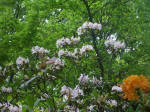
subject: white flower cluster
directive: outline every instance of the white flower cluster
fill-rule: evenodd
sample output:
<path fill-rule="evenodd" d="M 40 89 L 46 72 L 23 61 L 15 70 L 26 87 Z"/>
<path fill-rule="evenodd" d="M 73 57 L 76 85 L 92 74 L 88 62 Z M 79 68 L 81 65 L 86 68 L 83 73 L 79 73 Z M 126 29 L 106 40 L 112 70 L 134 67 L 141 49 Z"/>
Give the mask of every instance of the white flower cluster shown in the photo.
<path fill-rule="evenodd" d="M 113 86 L 112 89 L 112 91 L 122 92 L 122 88 L 117 86 Z"/>
<path fill-rule="evenodd" d="M 16 61 L 16 64 L 19 65 L 23 65 L 29 63 L 29 59 L 28 58 L 26 59 L 22 57 L 19 56 Z"/>
<path fill-rule="evenodd" d="M 22 107 L 20 106 L 18 107 L 16 106 L 11 105 L 7 108 L 9 108 L 10 112 L 22 112 Z"/>
<path fill-rule="evenodd" d="M 85 52 L 93 50 L 93 49 L 92 45 L 84 45 L 86 46 L 82 46 L 82 48 L 78 50 L 76 47 L 74 50 L 74 52 L 72 52 L 65 50 L 62 49 L 58 51 L 58 55 L 59 57 L 63 56 L 70 57 L 77 59 L 78 59 L 77 53 L 78 54 L 83 55 Z"/>
<path fill-rule="evenodd" d="M 63 95 L 72 93 L 70 92 L 73 90 L 65 85 L 61 88 L 61 94 Z"/>
<path fill-rule="evenodd" d="M 83 96 L 84 94 L 82 89 L 79 89 L 81 88 L 77 85 L 72 91 L 72 95 L 71 93 L 72 97 L 73 98 L 77 98 L 79 96 Z"/>
<path fill-rule="evenodd" d="M 102 29 L 102 25 L 97 23 L 88 22 L 84 22 L 86 23 L 83 23 L 83 25 L 77 29 L 78 36 L 79 35 L 81 35 L 86 32 L 86 29 L 96 29 L 100 31 Z"/>
<path fill-rule="evenodd" d="M 124 49 L 125 47 L 125 43 L 123 42 L 118 41 L 120 40 L 116 40 L 114 39 L 110 38 L 105 41 L 105 46 L 108 47 L 114 48 L 115 50 L 120 49 Z M 108 53 L 111 53 L 111 50 L 108 50 Z"/>
<path fill-rule="evenodd" d="M 7 93 L 11 93 L 12 92 L 12 88 L 9 87 L 7 88 L 3 86 L 1 89 L 2 92 Z"/>
<path fill-rule="evenodd" d="M 41 54 L 45 53 L 49 53 L 50 51 L 49 50 L 42 48 L 44 47 L 35 46 L 33 47 L 32 48 L 32 54 L 41 53 Z"/>
<path fill-rule="evenodd" d="M 68 100 L 69 95 L 71 99 L 74 99 L 80 96 L 83 96 L 84 95 L 83 90 L 82 91 L 78 85 L 72 90 L 71 88 L 70 88 L 64 85 L 61 89 L 61 93 L 65 99 L 64 101 Z"/>
<path fill-rule="evenodd" d="M 92 80 L 90 80 L 94 85 L 98 85 L 102 84 L 102 78 L 101 76 L 99 81 L 95 76 L 94 78 L 94 75 Z"/>
<path fill-rule="evenodd" d="M 56 44 L 57 48 L 65 46 L 65 45 L 76 44 L 79 42 L 80 42 L 80 37 L 76 38 L 75 39 L 72 35 L 71 39 L 67 38 L 64 38 L 64 37 L 58 40 L 57 40 Z"/>
<path fill-rule="evenodd" d="M 1 112 L 6 112 L 4 111 L 9 110 L 9 112 L 22 112 L 22 106 L 20 104 L 19 107 L 17 106 L 15 106 L 9 103 L 4 103 L 2 104 L 0 103 Z"/>
<path fill-rule="evenodd" d="M 48 56 L 46 64 L 50 64 L 54 63 L 57 58 L 55 57 L 49 58 Z"/>
<path fill-rule="evenodd" d="M 88 75 L 83 74 L 82 73 L 78 79 L 79 83 L 82 84 L 87 84 L 89 82 L 89 78 Z"/>
<path fill-rule="evenodd" d="M 68 50 L 65 51 L 62 49 L 58 51 L 58 55 L 59 57 L 64 56 L 71 57 L 77 59 L 78 59 L 78 55 L 77 57 L 76 55 L 78 52 L 76 47 L 74 50 L 74 52 L 66 51 Z"/>
<path fill-rule="evenodd" d="M 80 48 L 80 53 L 81 55 L 86 52 L 89 51 L 93 50 L 93 49 L 92 45 L 84 45 L 86 46 L 82 46 L 81 50 Z"/>
<path fill-rule="evenodd" d="M 89 81 L 94 85 L 100 85 L 102 82 L 102 78 L 101 76 L 99 81 L 96 77 L 93 76 L 93 79 L 91 81 L 90 78 L 87 76 L 89 75 L 81 74 L 79 78 L 78 77 L 79 84 L 83 84 L 83 85 L 88 83 Z"/>
<path fill-rule="evenodd" d="M 95 106 L 97 105 L 91 105 L 86 108 L 90 111 L 93 111 Z"/>
<path fill-rule="evenodd" d="M 65 51 L 62 49 L 58 51 L 58 55 L 59 57 L 64 56 L 66 56 L 68 51 Z"/>
<path fill-rule="evenodd" d="M 56 44 L 57 48 L 62 47 L 65 45 L 70 45 L 71 43 L 70 39 L 68 38 L 64 38 L 64 37 L 56 41 Z"/>
<path fill-rule="evenodd" d="M 111 105 L 117 107 L 117 101 L 115 100 L 109 100 L 105 102 L 109 105 Z"/>
<path fill-rule="evenodd" d="M 63 68 L 64 66 L 64 60 L 59 59 L 61 58 L 56 58 L 54 62 L 54 64 L 52 68 L 53 71 L 58 70 L 60 70 L 62 66 Z"/>
<path fill-rule="evenodd" d="M 47 59 L 46 64 L 51 65 L 52 63 L 51 70 L 55 71 L 56 70 L 60 70 L 62 66 L 63 68 L 64 66 L 64 62 L 65 64 L 64 60 L 63 60 L 59 58 L 53 57 L 49 59 L 48 57 L 48 61 Z M 55 78 L 57 78 L 52 76 L 53 75 L 47 74 L 47 76 L 54 79 Z"/>

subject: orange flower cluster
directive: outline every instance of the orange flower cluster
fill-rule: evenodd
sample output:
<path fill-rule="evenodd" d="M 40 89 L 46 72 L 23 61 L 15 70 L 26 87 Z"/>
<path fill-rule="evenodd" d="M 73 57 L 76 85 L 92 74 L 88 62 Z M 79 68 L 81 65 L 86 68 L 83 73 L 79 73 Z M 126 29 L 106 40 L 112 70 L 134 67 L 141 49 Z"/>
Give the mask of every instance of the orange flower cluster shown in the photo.
<path fill-rule="evenodd" d="M 145 92 L 149 91 L 150 89 L 150 83 L 149 83 L 147 78 L 145 76 L 141 75 L 140 76 L 136 75 L 132 75 L 128 77 L 124 80 L 122 85 L 121 86 L 122 90 L 124 94 L 123 98 L 124 97 L 126 99 L 131 100 L 135 100 L 139 98 L 139 97 L 136 92 L 137 89 L 142 90 Z"/>

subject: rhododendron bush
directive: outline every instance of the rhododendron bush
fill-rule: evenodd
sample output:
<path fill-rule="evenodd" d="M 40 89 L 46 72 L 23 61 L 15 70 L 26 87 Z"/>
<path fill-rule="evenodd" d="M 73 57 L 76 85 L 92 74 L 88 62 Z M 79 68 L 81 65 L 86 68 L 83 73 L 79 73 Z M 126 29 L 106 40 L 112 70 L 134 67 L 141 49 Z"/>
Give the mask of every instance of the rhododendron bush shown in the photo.
<path fill-rule="evenodd" d="M 68 0 L 70 1 L 58 0 L 54 1 L 48 0 L 29 0 L 12 0 L 12 2 L 2 1 L 4 14 L 0 15 L 0 23 L 4 23 L 0 27 L 0 52 L 0 111 L 3 112 L 150 112 L 150 93 L 149 60 L 149 48 L 145 48 L 149 45 L 149 41 L 142 37 L 147 34 L 145 28 L 144 30 L 145 24 L 138 23 L 146 16 L 141 14 L 138 4 L 142 4 L 147 7 L 146 0 L 143 2 L 140 0 L 136 3 L 128 0 L 110 0 L 106 1 L 98 0 Z M 145 23 L 148 20 L 144 19 Z"/>
<path fill-rule="evenodd" d="M 150 84 L 147 78 L 142 75 L 139 77 L 136 75 L 131 76 L 124 80 L 122 86 L 116 81 L 107 80 L 103 75 L 98 74 L 92 69 L 87 70 L 87 64 L 81 61 L 85 58 L 90 61 L 93 57 L 96 61 L 97 55 L 94 50 L 93 45 L 86 44 L 86 45 L 82 43 L 84 36 L 82 37 L 76 37 L 66 38 L 64 37 L 56 41 L 56 48 L 57 46 L 56 54 L 51 58 L 51 51 L 39 46 L 33 46 L 31 50 L 31 58 L 25 58 L 20 56 L 16 59 L 16 63 L 1 67 L 1 79 L 2 84 L 1 89 L 1 104 L 0 102 L 1 111 L 6 111 L 6 110 L 14 112 L 31 111 L 67 111 L 71 112 L 90 111 L 122 111 L 129 110 L 126 108 L 130 107 L 130 100 L 135 101 L 140 99 L 136 92 L 141 91 L 139 94 L 140 96 L 145 98 L 144 94 L 150 90 Z M 118 40 L 113 40 L 113 38 L 109 36 L 109 40 L 104 41 L 105 48 L 109 48 L 108 55 L 113 53 L 116 54 L 121 51 L 119 50 L 125 48 L 125 43 Z M 63 69 L 69 65 L 68 63 L 74 64 L 75 68 L 70 68 L 74 70 L 74 83 L 70 83 L 66 76 L 72 75 L 71 73 L 65 76 Z M 89 32 L 94 29 L 100 30 L 102 26 L 96 23 L 91 23 L 85 22 L 80 28 L 85 31 L 86 28 L 89 28 Z M 79 68 L 85 66 L 85 70 L 78 70 Z M 83 34 L 86 33 L 78 30 L 77 33 Z M 86 26 L 84 30 L 84 26 Z"/>

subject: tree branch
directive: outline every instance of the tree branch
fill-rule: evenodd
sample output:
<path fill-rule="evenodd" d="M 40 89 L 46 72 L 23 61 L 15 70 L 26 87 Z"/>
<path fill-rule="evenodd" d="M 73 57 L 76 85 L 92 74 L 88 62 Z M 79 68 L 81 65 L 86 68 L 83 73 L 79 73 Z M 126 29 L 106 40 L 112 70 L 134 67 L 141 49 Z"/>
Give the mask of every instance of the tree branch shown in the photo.
<path fill-rule="evenodd" d="M 96 38 L 96 34 L 95 36 L 94 30 L 91 30 L 92 40 L 95 52 L 96 52 L 97 56 L 98 63 L 100 68 L 102 77 L 104 77 L 104 68 L 102 62 L 102 58 L 100 53 L 97 47 Z M 89 20 L 91 22 L 93 22 L 93 18 L 91 13 L 90 8 L 86 0 L 83 0 L 84 3 L 88 12 Z"/>

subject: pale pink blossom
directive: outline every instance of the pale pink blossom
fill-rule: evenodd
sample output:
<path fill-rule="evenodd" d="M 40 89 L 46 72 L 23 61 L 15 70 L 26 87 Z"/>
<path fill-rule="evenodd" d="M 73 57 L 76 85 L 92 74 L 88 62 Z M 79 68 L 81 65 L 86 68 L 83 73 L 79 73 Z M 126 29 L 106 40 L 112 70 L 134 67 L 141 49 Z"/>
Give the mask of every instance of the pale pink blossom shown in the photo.
<path fill-rule="evenodd" d="M 82 73 L 78 79 L 79 83 L 82 84 L 87 84 L 89 82 L 89 78 L 88 75 L 83 74 Z"/>
<path fill-rule="evenodd" d="M 118 86 L 113 86 L 112 89 L 112 91 L 122 92 L 122 88 Z"/>
<path fill-rule="evenodd" d="M 16 61 L 17 66 L 18 65 L 21 65 L 29 63 L 29 59 L 28 58 L 26 59 L 22 57 L 19 56 Z"/>
<path fill-rule="evenodd" d="M 92 45 L 84 45 L 86 46 L 82 46 L 81 50 L 80 48 L 80 53 L 81 55 L 86 52 L 89 51 L 93 50 L 93 49 Z"/>
<path fill-rule="evenodd" d="M 33 47 L 32 48 L 32 54 L 41 53 L 41 54 L 45 53 L 49 53 L 50 51 L 49 50 L 42 48 L 44 47 L 35 46 Z"/>

